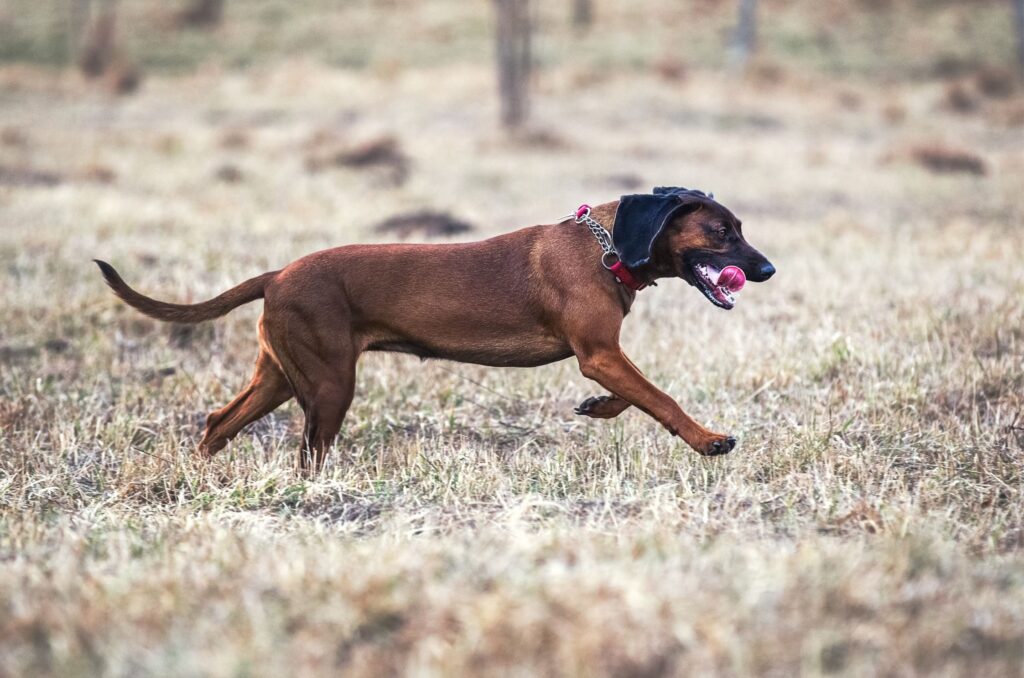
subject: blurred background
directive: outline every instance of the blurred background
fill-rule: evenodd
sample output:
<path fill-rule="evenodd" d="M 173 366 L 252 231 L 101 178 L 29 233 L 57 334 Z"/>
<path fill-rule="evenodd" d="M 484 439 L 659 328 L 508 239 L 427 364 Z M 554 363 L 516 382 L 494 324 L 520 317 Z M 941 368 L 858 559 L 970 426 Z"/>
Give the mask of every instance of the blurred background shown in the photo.
<path fill-rule="evenodd" d="M 187 74 L 202 68 L 257 69 L 288 59 L 307 59 L 327 67 L 364 72 L 391 79 L 408 70 L 481 65 L 506 50 L 522 50 L 523 76 L 543 81 L 545 72 L 570 65 L 591 71 L 594 78 L 615 73 L 654 74 L 667 80 L 684 80 L 687 70 L 751 69 L 762 78 L 780 78 L 792 69 L 834 77 L 857 76 L 880 83 L 954 77 L 983 71 L 988 90 L 1004 90 L 994 80 L 1022 68 L 1021 3 L 1017 0 L 692 0 L 616 3 L 597 0 L 563 0 L 545 3 L 527 0 L 434 1 L 218 0 L 6 0 L 0 8 L 0 61 L 55 70 L 77 70 L 87 79 L 98 78 L 120 93 L 132 92 L 147 75 L 162 77 Z"/>
<path fill-rule="evenodd" d="M 596 0 L 365 1 L 201 0 L 4 0 L 0 7 L 0 187 L 92 182 L 128 191 L 164 184 L 181 169 L 178 198 L 188 203 L 212 185 L 247 185 L 293 213 L 297 193 L 327 189 L 383 199 L 358 208 L 344 229 L 377 225 L 398 208 L 441 210 L 381 227 L 407 235 L 423 229 L 449 234 L 493 218 L 505 225 L 559 216 L 583 200 L 595 202 L 663 183 L 695 184 L 752 203 L 744 188 L 791 171 L 795 157 L 844 186 L 850 178 L 838 164 L 862 173 L 890 163 L 914 163 L 928 172 L 980 176 L 999 170 L 1003 159 L 986 155 L 985 143 L 1004 150 L 1024 126 L 1024 9 L 1022 0 L 690 0 L 619 3 Z M 949 124 L 986 127 L 992 134 L 968 144 Z M 827 204 L 850 203 L 831 192 Z"/>

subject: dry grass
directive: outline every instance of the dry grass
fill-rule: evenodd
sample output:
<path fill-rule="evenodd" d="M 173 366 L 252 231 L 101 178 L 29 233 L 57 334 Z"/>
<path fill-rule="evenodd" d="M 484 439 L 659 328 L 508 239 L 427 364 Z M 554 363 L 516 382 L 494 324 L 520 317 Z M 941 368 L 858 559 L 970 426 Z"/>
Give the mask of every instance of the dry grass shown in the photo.
<path fill-rule="evenodd" d="M 393 71 L 339 71 L 300 58 L 239 73 L 212 69 L 181 77 L 149 76 L 140 93 L 113 101 L 69 78 L 8 69 L 0 77 L 1 166 L 9 177 L 58 175 L 59 181 L 0 181 L 0 675 L 258 675 L 403 672 L 431 675 L 895 674 L 1018 675 L 1024 665 L 1024 212 L 1021 130 L 988 117 L 936 110 L 942 83 L 836 84 L 808 73 L 747 81 L 691 67 L 668 87 L 661 71 L 603 72 L 555 64 L 540 75 L 535 139 L 558 139 L 557 150 L 496 135 L 492 75 L 483 60 Z M 614 199 L 626 180 L 648 186 L 679 183 L 711 190 L 743 218 L 749 239 L 770 255 L 780 272 L 768 285 L 750 285 L 732 313 L 717 311 L 684 284 L 667 282 L 641 295 L 624 328 L 624 345 L 640 366 L 702 422 L 738 435 L 741 445 L 725 459 L 700 459 L 640 413 L 598 423 L 573 417 L 572 406 L 601 391 L 569 362 L 532 370 L 497 370 L 373 354 L 362 359 L 355 403 L 324 476 L 308 482 L 291 473 L 301 420 L 293 403 L 257 424 L 208 465 L 190 456 L 205 414 L 243 386 L 255 354 L 256 305 L 192 330 L 153 324 L 113 300 L 89 259 L 99 255 L 116 264 L 133 285 L 166 299 L 198 300 L 320 247 L 380 239 L 373 225 L 401 211 L 450 210 L 488 234 L 559 218 L 580 203 Z M 329 165 L 312 174 L 306 167 L 310 139 L 352 141 L 391 138 L 409 164 L 403 185 L 383 180 L 375 169 Z M 933 174 L 911 163 L 877 163 L 886 152 L 934 138 L 951 138 L 987 159 L 988 175 Z"/>

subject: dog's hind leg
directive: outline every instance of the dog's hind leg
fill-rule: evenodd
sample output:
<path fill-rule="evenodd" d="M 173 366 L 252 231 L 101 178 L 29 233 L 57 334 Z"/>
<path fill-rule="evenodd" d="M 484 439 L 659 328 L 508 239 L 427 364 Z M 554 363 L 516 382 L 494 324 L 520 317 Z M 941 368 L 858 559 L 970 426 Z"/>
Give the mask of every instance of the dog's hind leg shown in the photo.
<path fill-rule="evenodd" d="M 293 393 L 284 375 L 266 352 L 262 350 L 257 359 L 254 373 L 249 385 L 226 406 L 209 414 L 207 420 L 203 438 L 197 447 L 200 453 L 208 457 L 219 451 L 247 425 L 263 417 L 291 398 Z"/>
<path fill-rule="evenodd" d="M 328 450 L 339 432 L 345 416 L 352 401 L 354 390 L 355 375 L 354 366 L 343 377 L 320 385 L 312 399 L 304 408 L 306 417 L 303 442 L 299 452 L 298 464 L 300 471 L 307 473 L 319 471 L 322 467 Z"/>
<path fill-rule="evenodd" d="M 320 470 L 329 449 L 340 429 L 354 396 L 357 354 L 347 316 L 339 312 L 330 316 L 292 312 L 279 314 L 268 333 L 277 358 L 305 415 L 305 426 L 297 460 L 300 472 L 308 474 Z M 282 327 L 290 328 L 287 334 L 274 330 Z"/>
<path fill-rule="evenodd" d="M 304 473 L 318 472 L 322 467 L 328 450 L 339 432 L 354 395 L 356 357 L 353 352 L 335 357 L 332 365 L 323 364 L 315 372 L 320 378 L 306 386 L 300 399 L 305 415 L 304 434 L 298 457 L 298 469 Z"/>

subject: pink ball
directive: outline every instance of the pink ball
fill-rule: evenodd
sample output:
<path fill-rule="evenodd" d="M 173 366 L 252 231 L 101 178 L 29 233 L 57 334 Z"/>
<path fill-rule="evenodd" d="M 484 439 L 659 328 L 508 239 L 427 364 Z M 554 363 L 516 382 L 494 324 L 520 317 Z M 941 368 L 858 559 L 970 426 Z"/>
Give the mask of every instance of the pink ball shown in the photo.
<path fill-rule="evenodd" d="M 744 287 L 746 280 L 744 272 L 738 266 L 727 266 L 720 273 L 717 284 L 734 292 L 738 292 Z"/>

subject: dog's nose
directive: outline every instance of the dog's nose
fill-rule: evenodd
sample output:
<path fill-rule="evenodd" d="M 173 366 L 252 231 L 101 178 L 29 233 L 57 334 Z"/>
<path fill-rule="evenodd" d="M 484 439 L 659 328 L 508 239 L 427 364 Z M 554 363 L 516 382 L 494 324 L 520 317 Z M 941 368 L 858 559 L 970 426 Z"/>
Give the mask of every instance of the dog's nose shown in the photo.
<path fill-rule="evenodd" d="M 776 271 L 775 267 L 769 262 L 763 263 L 758 270 L 760 280 L 765 281 L 772 277 Z"/>

